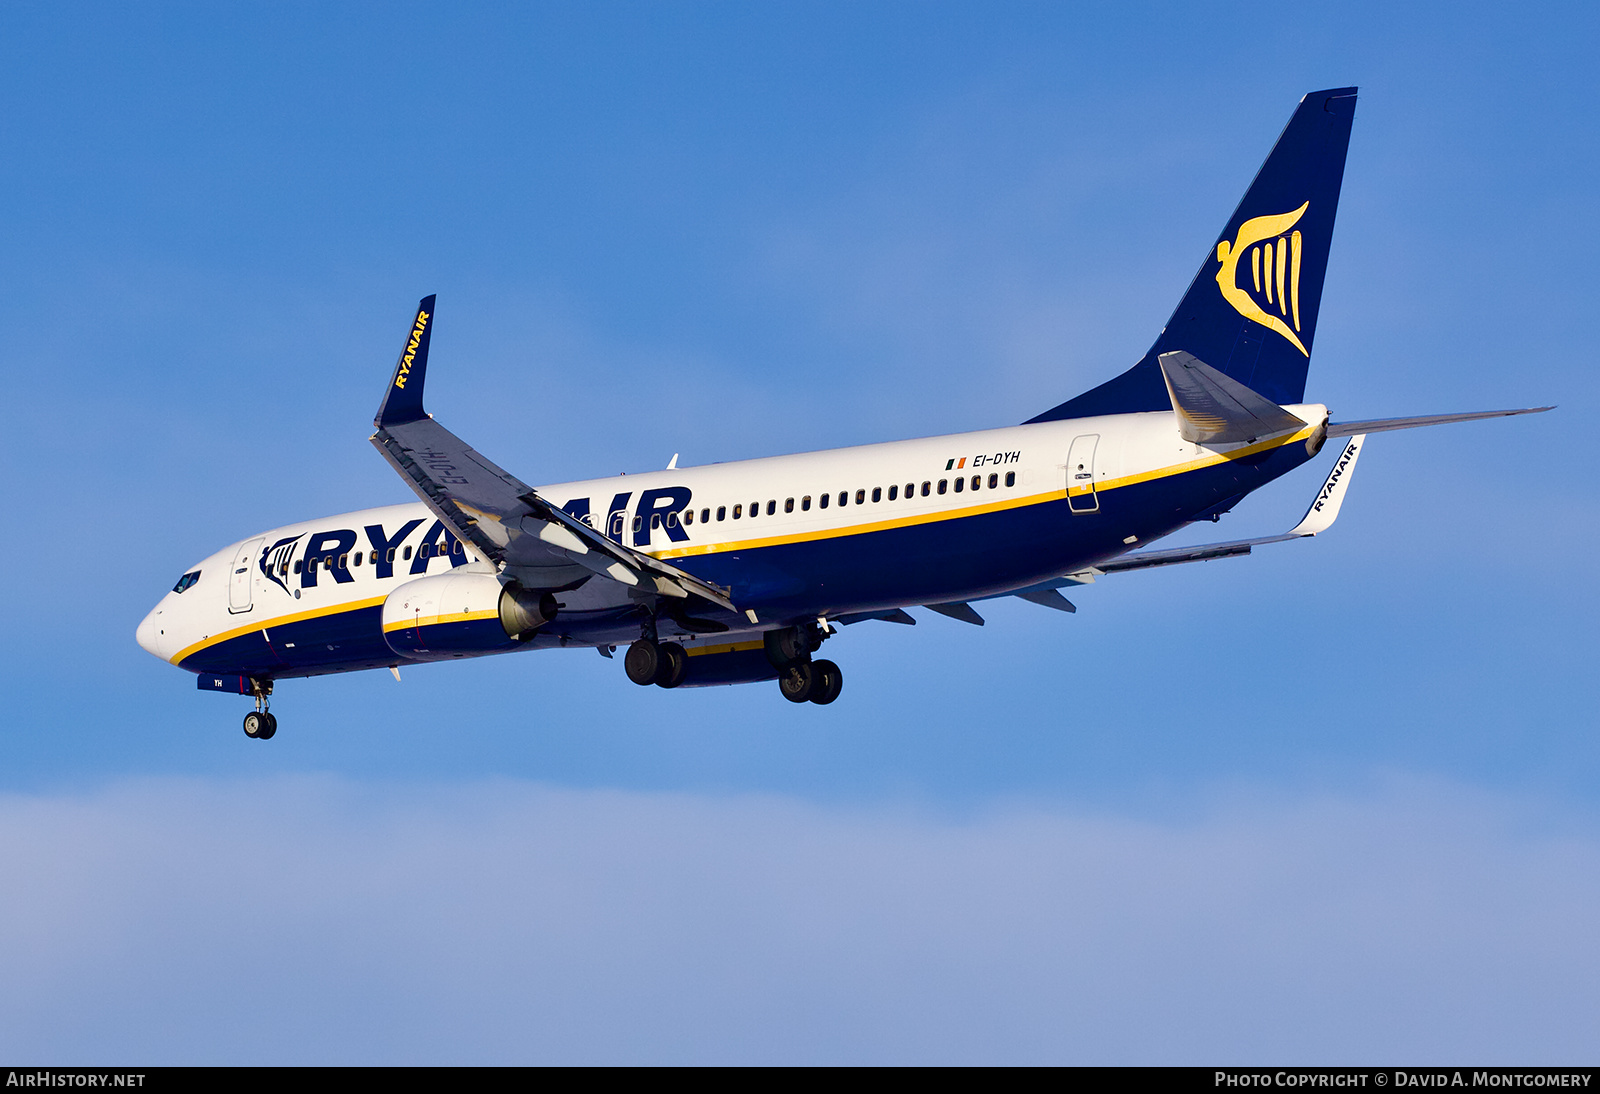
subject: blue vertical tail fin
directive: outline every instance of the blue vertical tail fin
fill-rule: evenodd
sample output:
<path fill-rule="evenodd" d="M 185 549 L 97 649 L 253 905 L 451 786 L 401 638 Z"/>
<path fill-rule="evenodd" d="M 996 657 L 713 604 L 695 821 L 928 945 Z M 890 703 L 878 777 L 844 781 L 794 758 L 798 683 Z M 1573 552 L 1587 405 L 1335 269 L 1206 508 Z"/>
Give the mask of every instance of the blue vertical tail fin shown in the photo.
<path fill-rule="evenodd" d="M 1303 98 L 1167 324 L 1145 356 L 1127 372 L 1028 421 L 1032 423 L 1104 414 L 1170 410 L 1171 404 L 1158 360 L 1163 353 L 1189 353 L 1277 404 L 1295 404 L 1303 400 L 1357 94 L 1354 87 L 1311 92 Z"/>

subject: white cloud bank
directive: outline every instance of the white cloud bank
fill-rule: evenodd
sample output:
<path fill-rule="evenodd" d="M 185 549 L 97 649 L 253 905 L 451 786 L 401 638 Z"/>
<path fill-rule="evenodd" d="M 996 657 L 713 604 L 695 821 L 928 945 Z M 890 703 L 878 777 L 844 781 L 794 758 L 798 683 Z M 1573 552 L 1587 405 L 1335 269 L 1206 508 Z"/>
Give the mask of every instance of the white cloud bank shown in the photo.
<path fill-rule="evenodd" d="M 1193 820 L 1160 823 L 1060 807 L 1016 807 L 956 821 L 907 810 L 823 806 L 782 799 L 564 790 L 513 782 L 424 789 L 306 779 L 235 784 L 141 781 L 87 794 L 0 798 L 0 1059 L 31 1063 L 765 1061 L 1568 1063 L 1594 1059 L 1600 1021 L 1600 836 L 1587 821 L 1555 827 L 1534 808 L 1452 787 L 1395 780 L 1369 795 L 1287 801 L 1237 795 Z"/>

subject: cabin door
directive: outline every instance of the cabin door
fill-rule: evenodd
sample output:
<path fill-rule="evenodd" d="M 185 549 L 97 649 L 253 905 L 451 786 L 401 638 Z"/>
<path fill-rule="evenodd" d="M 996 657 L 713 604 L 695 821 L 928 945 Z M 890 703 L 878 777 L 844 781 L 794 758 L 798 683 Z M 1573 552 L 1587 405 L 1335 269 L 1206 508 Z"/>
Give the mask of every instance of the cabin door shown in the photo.
<path fill-rule="evenodd" d="M 1099 436 L 1091 434 L 1075 437 L 1070 449 L 1066 469 L 1066 486 L 1070 511 L 1077 513 L 1092 513 L 1098 511 L 1098 500 L 1095 491 L 1095 477 L 1094 458 Z"/>
<path fill-rule="evenodd" d="M 229 612 L 236 614 L 247 612 L 252 609 L 253 567 L 254 560 L 264 541 L 263 537 L 244 543 L 239 549 L 233 561 L 229 575 Z"/>

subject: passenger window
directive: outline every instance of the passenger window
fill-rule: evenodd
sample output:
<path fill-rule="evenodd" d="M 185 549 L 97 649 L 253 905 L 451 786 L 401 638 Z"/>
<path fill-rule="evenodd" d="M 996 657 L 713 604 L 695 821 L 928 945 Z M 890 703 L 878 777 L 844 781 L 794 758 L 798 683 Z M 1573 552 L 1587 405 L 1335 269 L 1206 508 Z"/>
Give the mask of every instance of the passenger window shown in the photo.
<path fill-rule="evenodd" d="M 300 560 L 296 560 L 293 565 L 293 572 L 298 575 L 302 572 L 302 563 Z"/>
<path fill-rule="evenodd" d="M 348 553 L 342 553 L 339 557 L 339 568 L 343 569 L 347 568 L 348 558 Z"/>
<path fill-rule="evenodd" d="M 830 504 L 831 495 L 825 493 L 820 496 L 819 501 L 819 508 L 824 509 L 828 508 Z"/>
<path fill-rule="evenodd" d="M 980 489 L 982 482 L 982 475 L 973 475 L 971 482 L 971 486 L 974 491 Z"/>
<path fill-rule="evenodd" d="M 409 560 L 412 558 L 413 548 L 408 544 L 403 551 L 402 558 L 405 560 Z"/>
<path fill-rule="evenodd" d="M 654 530 L 659 530 L 661 526 L 660 514 L 652 514 L 651 519 L 651 528 Z"/>
<path fill-rule="evenodd" d="M 632 531 L 636 533 L 641 531 L 642 527 L 642 515 L 635 515 L 632 521 Z"/>
<path fill-rule="evenodd" d="M 695 514 L 692 508 L 684 511 L 682 520 L 684 525 L 688 526 L 693 524 L 695 519 Z"/>
<path fill-rule="evenodd" d="M 998 474 L 991 473 L 988 478 L 988 489 L 995 489 L 998 484 Z"/>
<path fill-rule="evenodd" d="M 734 506 L 732 515 L 734 519 L 740 519 L 742 514 L 742 503 Z"/>
<path fill-rule="evenodd" d="M 726 506 L 717 507 L 716 516 L 716 520 L 720 522 L 724 520 L 726 515 Z"/>
<path fill-rule="evenodd" d="M 776 509 L 776 499 L 770 499 L 767 503 L 767 515 L 775 515 Z M 792 498 L 791 500 L 791 509 L 792 507 Z"/>
<path fill-rule="evenodd" d="M 942 495 L 946 493 L 948 484 L 948 480 L 939 480 L 937 490 L 938 495 Z"/>
<path fill-rule="evenodd" d="M 840 506 L 844 506 L 848 504 L 849 496 L 847 491 L 840 491 L 838 498 L 838 502 Z"/>
<path fill-rule="evenodd" d="M 926 497 L 930 495 L 930 481 L 924 481 L 921 486 L 921 496 Z"/>
<path fill-rule="evenodd" d="M 907 483 L 905 487 L 905 497 L 909 500 L 915 495 L 915 483 Z"/>
<path fill-rule="evenodd" d="M 809 511 L 811 507 L 812 497 L 808 495 L 801 498 L 801 511 Z"/>
<path fill-rule="evenodd" d="M 1009 488 L 1015 486 L 1015 472 L 1007 472 L 1005 478 L 1005 486 Z"/>
<path fill-rule="evenodd" d="M 391 547 L 386 550 L 386 555 L 385 557 L 387 562 L 392 564 L 395 560 L 395 548 Z"/>
<path fill-rule="evenodd" d="M 891 485 L 888 494 L 888 500 L 893 501 L 897 500 L 898 492 L 898 485 Z"/>
<path fill-rule="evenodd" d="M 760 515 L 761 507 L 759 501 L 751 504 L 749 515 L 753 519 Z"/>
<path fill-rule="evenodd" d="M 865 491 L 861 489 L 857 489 L 855 497 L 855 503 L 858 505 L 863 504 L 865 500 Z"/>
<path fill-rule="evenodd" d="M 795 506 L 795 499 L 791 497 L 785 500 L 784 507 L 785 514 L 794 512 Z"/>
<path fill-rule="evenodd" d="M 954 491 L 958 493 L 964 491 L 965 481 L 965 477 L 954 479 Z"/>
<path fill-rule="evenodd" d="M 310 558 L 305 561 L 305 572 L 310 575 L 316 574 L 318 560 L 315 558 Z"/>
<path fill-rule="evenodd" d="M 882 499 L 882 490 L 879 486 L 872 489 L 871 501 L 878 504 Z"/>
<path fill-rule="evenodd" d="M 363 564 L 363 552 L 357 552 L 354 557 L 353 562 L 354 566 L 359 567 Z"/>
<path fill-rule="evenodd" d="M 702 523 L 708 522 L 710 518 L 710 508 L 703 508 L 700 515 L 700 519 Z M 718 520 L 722 519 L 719 514 Z"/>
<path fill-rule="evenodd" d="M 678 526 L 678 513 L 675 511 L 670 511 L 666 517 L 666 524 L 669 529 Z M 692 519 L 692 512 L 685 514 Z"/>

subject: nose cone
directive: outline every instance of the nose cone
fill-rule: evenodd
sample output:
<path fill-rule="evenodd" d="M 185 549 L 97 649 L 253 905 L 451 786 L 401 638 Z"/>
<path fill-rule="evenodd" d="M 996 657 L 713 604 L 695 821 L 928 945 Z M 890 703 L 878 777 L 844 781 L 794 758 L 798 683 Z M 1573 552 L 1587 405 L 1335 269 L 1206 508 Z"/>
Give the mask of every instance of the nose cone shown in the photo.
<path fill-rule="evenodd" d="M 140 646 L 148 652 L 164 660 L 167 658 L 165 637 L 163 631 L 162 609 L 159 605 L 143 619 L 136 630 L 136 640 Z"/>

